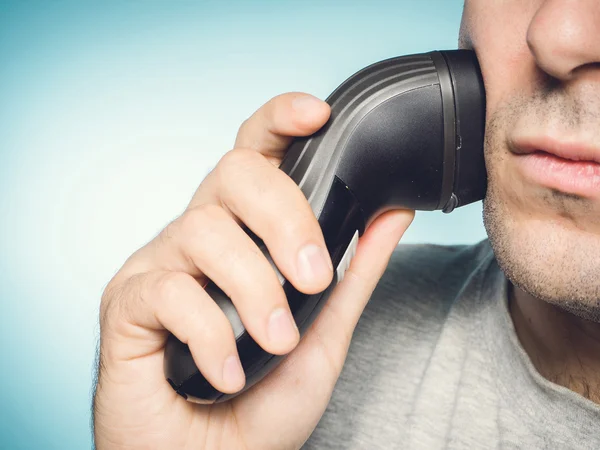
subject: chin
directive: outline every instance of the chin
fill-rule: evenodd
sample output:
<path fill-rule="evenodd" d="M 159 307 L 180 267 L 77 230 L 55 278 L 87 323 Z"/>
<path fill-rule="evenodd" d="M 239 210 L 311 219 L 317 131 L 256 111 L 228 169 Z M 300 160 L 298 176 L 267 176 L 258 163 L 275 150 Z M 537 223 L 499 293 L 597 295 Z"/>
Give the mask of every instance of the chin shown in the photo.
<path fill-rule="evenodd" d="M 521 193 L 521 198 L 515 199 L 510 198 L 512 191 L 506 192 L 491 178 L 484 203 L 483 218 L 489 240 L 499 266 L 511 283 L 531 295 L 589 320 L 600 322 L 600 236 L 580 229 L 571 221 L 563 216 L 550 205 L 544 205 L 538 209 L 523 211 L 518 207 L 530 202 L 523 202 L 522 196 L 528 193 Z"/>

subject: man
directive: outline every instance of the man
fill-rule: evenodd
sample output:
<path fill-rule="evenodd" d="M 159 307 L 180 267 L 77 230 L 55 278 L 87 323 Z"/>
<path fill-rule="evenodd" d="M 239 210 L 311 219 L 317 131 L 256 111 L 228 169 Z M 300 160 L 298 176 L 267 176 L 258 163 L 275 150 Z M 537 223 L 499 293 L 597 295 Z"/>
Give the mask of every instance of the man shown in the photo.
<path fill-rule="evenodd" d="M 329 117 L 328 105 L 304 94 L 287 94 L 271 100 L 241 126 L 235 146 L 200 185 L 185 213 L 129 259 L 108 286 L 101 305 L 101 360 L 95 403 L 95 437 L 98 448 L 235 449 L 342 448 L 600 448 L 600 234 L 600 2 L 593 0 L 466 0 L 461 29 L 460 45 L 477 51 L 487 91 L 486 162 L 490 184 L 484 206 L 484 221 L 490 240 L 471 247 L 395 246 L 414 216 L 410 211 L 390 211 L 373 222 L 361 239 L 350 270 L 315 323 L 300 343 L 276 275 L 239 226 L 242 221 L 264 239 L 278 267 L 299 289 L 309 293 L 321 290 L 331 281 L 332 270 L 318 225 L 298 187 L 276 167 L 292 136 L 309 135 L 321 127 Z M 260 384 L 230 402 L 213 406 L 192 404 L 177 396 L 162 376 L 163 348 L 168 329 L 190 346 L 196 363 L 211 383 L 224 392 L 237 392 L 244 384 L 229 323 L 201 287 L 207 276 L 229 293 L 250 333 L 265 350 L 290 356 Z"/>

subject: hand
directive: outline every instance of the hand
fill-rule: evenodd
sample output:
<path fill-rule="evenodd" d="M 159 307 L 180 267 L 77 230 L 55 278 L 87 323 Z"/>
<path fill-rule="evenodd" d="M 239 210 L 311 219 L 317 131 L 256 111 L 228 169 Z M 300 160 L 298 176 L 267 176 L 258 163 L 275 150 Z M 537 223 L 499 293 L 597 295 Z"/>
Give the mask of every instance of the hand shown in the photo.
<path fill-rule="evenodd" d="M 345 360 L 353 330 L 396 245 L 415 215 L 412 211 L 389 211 L 372 222 L 359 241 L 357 252 L 348 271 L 301 342 L 276 273 L 255 244 L 239 226 L 242 222 L 262 238 L 280 271 L 299 290 L 310 294 L 324 290 L 334 277 L 321 230 L 308 202 L 297 185 L 277 167 L 293 137 L 311 135 L 325 124 L 331 111 L 326 103 L 304 94 L 290 93 L 272 99 L 241 125 L 233 151 L 228 152 L 200 185 L 185 212 L 154 239 L 130 257 L 105 289 L 100 308 L 100 360 L 97 389 L 94 399 L 94 430 L 97 449 L 299 449 L 315 428 L 326 407 Z M 175 393 L 163 376 L 164 346 L 169 332 L 188 345 L 198 367 L 215 388 L 227 393 L 240 391 L 245 381 L 237 355 L 234 335 L 227 318 L 201 287 L 210 277 L 233 301 L 248 332 L 267 352 L 290 355 L 271 373 L 251 389 L 228 402 L 208 406 L 190 403 Z M 313 263 L 303 271 L 298 260 Z"/>

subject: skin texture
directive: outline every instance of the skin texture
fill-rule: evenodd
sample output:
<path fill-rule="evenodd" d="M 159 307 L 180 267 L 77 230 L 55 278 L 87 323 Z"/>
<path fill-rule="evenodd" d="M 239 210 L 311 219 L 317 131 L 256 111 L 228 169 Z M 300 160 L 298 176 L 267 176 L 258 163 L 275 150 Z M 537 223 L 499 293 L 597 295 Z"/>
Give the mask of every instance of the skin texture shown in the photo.
<path fill-rule="evenodd" d="M 511 312 L 519 338 L 534 364 L 543 376 L 600 403 L 600 256 L 600 194 L 576 195 L 540 184 L 521 170 L 521 156 L 514 153 L 517 144 L 530 137 L 549 137 L 558 142 L 575 143 L 589 147 L 593 156 L 600 159 L 600 2 L 593 0 L 467 0 L 461 28 L 461 45 L 477 52 L 485 82 L 487 99 L 487 121 L 485 153 L 489 184 L 484 207 L 484 223 L 499 264 L 511 283 Z"/>

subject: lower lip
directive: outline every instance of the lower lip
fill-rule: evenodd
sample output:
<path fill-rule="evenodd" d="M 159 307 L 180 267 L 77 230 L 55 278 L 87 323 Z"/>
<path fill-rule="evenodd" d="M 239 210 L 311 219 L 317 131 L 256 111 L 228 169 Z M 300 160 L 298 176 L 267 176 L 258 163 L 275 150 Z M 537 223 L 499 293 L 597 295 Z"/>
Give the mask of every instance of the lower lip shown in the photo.
<path fill-rule="evenodd" d="M 587 161 L 577 161 L 560 158 L 551 154 L 540 151 L 524 155 L 518 155 L 517 160 L 525 176 L 538 184 L 563 192 L 588 197 L 598 196 L 600 193 L 600 164 L 595 162 Z"/>

